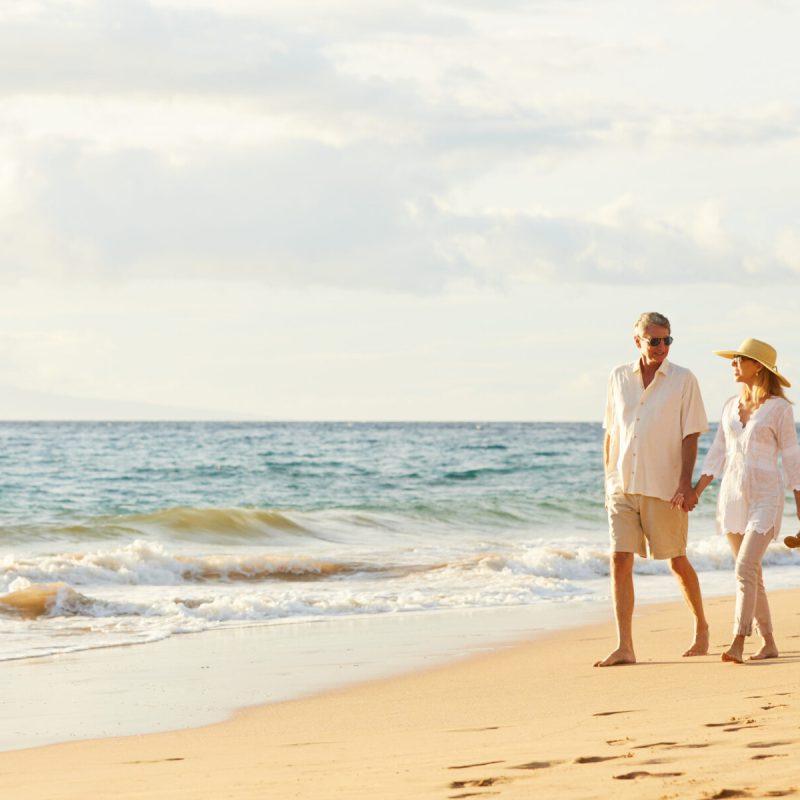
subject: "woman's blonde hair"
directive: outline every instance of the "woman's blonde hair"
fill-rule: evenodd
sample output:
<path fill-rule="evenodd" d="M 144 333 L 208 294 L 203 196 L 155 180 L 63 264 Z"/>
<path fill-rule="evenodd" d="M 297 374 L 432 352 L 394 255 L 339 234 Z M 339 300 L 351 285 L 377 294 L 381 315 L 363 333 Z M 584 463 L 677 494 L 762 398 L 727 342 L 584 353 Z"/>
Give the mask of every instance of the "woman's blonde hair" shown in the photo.
<path fill-rule="evenodd" d="M 762 369 L 756 373 L 753 384 L 752 391 L 757 406 L 760 406 L 764 401 L 770 397 L 779 397 L 788 400 L 785 395 L 783 387 L 776 375 L 768 369 L 762 365 Z M 747 387 L 743 385 L 743 392 L 747 392 Z"/>

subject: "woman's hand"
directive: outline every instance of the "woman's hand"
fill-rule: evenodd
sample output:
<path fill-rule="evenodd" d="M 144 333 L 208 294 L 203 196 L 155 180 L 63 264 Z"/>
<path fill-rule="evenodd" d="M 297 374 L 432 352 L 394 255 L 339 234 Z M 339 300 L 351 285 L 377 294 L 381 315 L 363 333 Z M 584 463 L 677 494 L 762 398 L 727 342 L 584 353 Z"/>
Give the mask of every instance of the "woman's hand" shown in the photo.
<path fill-rule="evenodd" d="M 670 507 L 673 509 L 683 509 L 684 501 L 684 495 L 681 491 L 676 491 L 672 497 L 670 501 Z"/>
<path fill-rule="evenodd" d="M 697 494 L 690 485 L 689 488 L 684 490 L 680 489 L 676 490 L 670 501 L 671 508 L 676 509 L 680 509 L 686 512 L 690 512 L 696 507 L 698 500 Z"/>

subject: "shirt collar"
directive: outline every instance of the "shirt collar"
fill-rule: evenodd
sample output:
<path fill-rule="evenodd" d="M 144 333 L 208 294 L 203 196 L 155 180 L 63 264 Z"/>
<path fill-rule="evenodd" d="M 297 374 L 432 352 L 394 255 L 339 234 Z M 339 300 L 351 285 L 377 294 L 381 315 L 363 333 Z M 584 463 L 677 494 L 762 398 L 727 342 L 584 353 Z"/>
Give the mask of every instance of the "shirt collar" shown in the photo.
<path fill-rule="evenodd" d="M 655 374 L 662 374 L 666 376 L 669 372 L 670 366 L 667 358 L 661 364 Z M 634 373 L 641 371 L 640 359 L 637 359 L 632 365 Z"/>

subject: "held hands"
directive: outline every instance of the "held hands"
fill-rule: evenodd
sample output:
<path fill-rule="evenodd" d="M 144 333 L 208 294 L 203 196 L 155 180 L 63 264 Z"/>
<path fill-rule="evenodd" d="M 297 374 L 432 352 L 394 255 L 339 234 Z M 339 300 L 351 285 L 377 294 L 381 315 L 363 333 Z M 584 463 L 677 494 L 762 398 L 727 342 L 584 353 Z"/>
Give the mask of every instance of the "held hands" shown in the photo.
<path fill-rule="evenodd" d="M 684 489 L 680 488 L 677 489 L 670 501 L 671 508 L 676 509 L 680 509 L 686 512 L 691 512 L 698 505 L 698 496 L 695 490 L 690 486 Z"/>

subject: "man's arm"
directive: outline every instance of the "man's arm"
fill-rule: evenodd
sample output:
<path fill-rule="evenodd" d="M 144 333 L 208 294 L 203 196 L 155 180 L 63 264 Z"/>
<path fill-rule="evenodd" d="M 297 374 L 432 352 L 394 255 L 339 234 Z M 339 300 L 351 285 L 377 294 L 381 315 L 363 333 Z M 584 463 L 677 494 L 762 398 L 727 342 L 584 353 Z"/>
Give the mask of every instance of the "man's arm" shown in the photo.
<path fill-rule="evenodd" d="M 684 511 L 692 511 L 698 503 L 698 497 L 692 485 L 692 476 L 697 456 L 698 448 L 699 432 L 690 434 L 683 438 L 681 452 L 681 473 L 678 487 L 672 500 L 673 506 L 681 506 Z"/>

